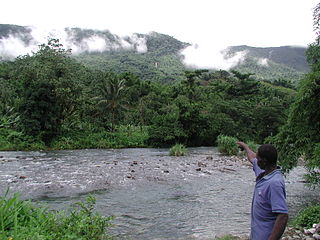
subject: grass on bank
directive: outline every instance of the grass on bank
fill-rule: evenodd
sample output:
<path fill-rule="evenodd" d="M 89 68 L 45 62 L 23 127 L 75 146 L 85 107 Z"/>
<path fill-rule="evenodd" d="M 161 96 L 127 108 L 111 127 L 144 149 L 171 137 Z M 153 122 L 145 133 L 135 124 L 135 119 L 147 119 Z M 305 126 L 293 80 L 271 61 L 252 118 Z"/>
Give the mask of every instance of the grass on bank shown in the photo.
<path fill-rule="evenodd" d="M 237 155 L 239 154 L 239 146 L 236 144 L 239 140 L 237 138 L 230 136 L 223 135 L 219 135 L 217 139 L 218 149 L 219 152 L 228 156 Z M 256 152 L 259 146 L 259 145 L 252 141 L 245 142 L 249 147 L 251 149 L 255 152 Z"/>
<path fill-rule="evenodd" d="M 89 196 L 86 200 L 86 202 L 80 202 L 75 204 L 69 213 L 62 211 L 50 211 L 42 207 L 36 207 L 29 201 L 24 201 L 19 199 L 19 195 L 16 194 L 12 197 L 0 197 L 0 239 L 29 240 L 84 240 L 108 240 L 113 238 L 106 233 L 106 230 L 111 224 L 112 217 L 105 217 L 94 212 L 95 199 L 93 196 Z"/>
<path fill-rule="evenodd" d="M 75 132 L 68 132 L 56 137 L 49 145 L 44 144 L 43 142 L 15 130 L 0 128 L 0 151 L 5 151 L 12 150 L 10 151 L 29 150 L 53 150 L 76 149 L 111 148 L 121 148 L 142 147 L 146 147 L 145 143 L 148 137 L 148 135 L 146 127 L 140 127 L 129 125 L 124 126 L 120 126 L 114 131 L 108 131 L 103 129 L 99 130 L 86 130 Z"/>
<path fill-rule="evenodd" d="M 88 149 L 99 148 L 103 149 L 108 148 L 125 148 L 142 147 L 146 147 L 145 143 L 148 137 L 146 128 L 143 128 L 135 126 L 128 125 L 126 126 L 119 126 L 114 132 L 103 130 L 105 131 L 100 131 L 81 133 L 70 135 L 61 136 L 54 140 L 50 146 L 53 149 Z"/>
<path fill-rule="evenodd" d="M 218 149 L 219 152 L 226 155 L 230 156 L 233 155 L 237 155 L 239 151 L 238 145 L 235 143 L 238 142 L 238 139 L 234 137 L 222 135 L 219 135 L 217 139 Z"/>
<path fill-rule="evenodd" d="M 170 148 L 169 153 L 170 156 L 184 156 L 187 152 L 187 148 L 182 144 L 175 144 L 174 146 Z"/>

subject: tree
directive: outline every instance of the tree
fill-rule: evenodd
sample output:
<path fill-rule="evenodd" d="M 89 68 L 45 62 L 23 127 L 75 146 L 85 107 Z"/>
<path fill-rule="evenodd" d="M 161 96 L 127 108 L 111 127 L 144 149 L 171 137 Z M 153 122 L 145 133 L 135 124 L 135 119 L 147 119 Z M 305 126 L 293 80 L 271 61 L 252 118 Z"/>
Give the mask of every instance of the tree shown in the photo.
<path fill-rule="evenodd" d="M 179 121 L 179 108 L 174 104 L 166 106 L 161 108 L 162 114 L 155 116 L 152 120 L 152 124 L 149 129 L 149 144 L 156 146 L 171 146 L 177 143 L 181 143 L 186 139 L 187 135 L 184 130 L 182 125 Z"/>
<path fill-rule="evenodd" d="M 122 111 L 126 109 L 126 104 L 124 96 L 125 96 L 124 93 L 126 88 L 125 83 L 126 83 L 125 79 L 121 78 L 118 76 L 112 73 L 107 73 L 103 81 L 99 86 L 99 89 L 100 95 L 95 98 L 98 102 L 98 105 L 102 107 L 102 109 L 109 111 L 111 114 L 111 129 L 114 130 L 116 122 L 117 122 Z"/>
<path fill-rule="evenodd" d="M 18 110 L 21 117 L 20 125 L 22 130 L 27 134 L 38 138 L 48 144 L 58 133 L 64 121 L 78 109 L 79 105 L 79 100 L 82 91 L 81 80 L 82 74 L 78 71 L 83 67 L 69 57 L 70 51 L 64 49 L 57 39 L 51 39 L 48 43 L 41 45 L 39 51 L 35 53 L 31 56 L 27 55 L 19 58 L 14 62 L 15 70 L 12 75 L 12 79 L 16 84 L 16 91 L 20 99 L 18 106 Z"/>
<path fill-rule="evenodd" d="M 289 170 L 297 164 L 299 158 L 303 156 L 306 162 L 309 173 L 309 180 L 313 183 L 320 183 L 320 174 L 319 170 L 320 166 L 320 114 L 319 110 L 320 100 L 320 64 L 318 60 L 320 55 L 319 37 L 317 37 L 316 42 L 310 45 L 307 51 L 307 57 L 308 61 L 311 66 L 311 72 L 305 75 L 300 84 L 298 89 L 298 93 L 295 100 L 290 109 L 288 120 L 274 140 L 279 149 L 279 153 L 282 164 L 287 171 Z M 314 12 L 314 23 L 315 29 L 319 35 L 320 4 L 318 4 Z"/>
<path fill-rule="evenodd" d="M 57 135 L 60 125 L 59 113 L 61 111 L 55 91 L 55 87 L 53 84 L 46 82 L 37 82 L 36 84 L 31 86 L 26 90 L 21 102 L 20 106 L 21 118 L 21 123 L 25 132 L 29 135 L 38 137 L 47 144 Z"/>
<path fill-rule="evenodd" d="M 186 94 L 190 101 L 192 101 L 196 100 L 197 95 L 197 91 L 199 84 L 199 79 L 202 74 L 206 72 L 208 72 L 208 70 L 196 70 L 194 71 L 185 71 L 185 75 L 186 79 L 182 81 L 182 86 L 185 88 Z"/>

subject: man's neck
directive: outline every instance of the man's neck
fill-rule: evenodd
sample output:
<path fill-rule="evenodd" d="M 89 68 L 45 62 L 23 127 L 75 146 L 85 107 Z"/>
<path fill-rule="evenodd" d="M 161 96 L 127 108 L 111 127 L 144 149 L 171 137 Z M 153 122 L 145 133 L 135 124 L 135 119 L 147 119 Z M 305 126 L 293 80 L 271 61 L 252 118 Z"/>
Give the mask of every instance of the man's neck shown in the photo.
<path fill-rule="evenodd" d="M 277 167 L 276 165 L 271 165 L 273 166 L 269 166 L 265 168 L 265 171 L 264 176 L 268 175 L 269 174 L 274 171 Z"/>

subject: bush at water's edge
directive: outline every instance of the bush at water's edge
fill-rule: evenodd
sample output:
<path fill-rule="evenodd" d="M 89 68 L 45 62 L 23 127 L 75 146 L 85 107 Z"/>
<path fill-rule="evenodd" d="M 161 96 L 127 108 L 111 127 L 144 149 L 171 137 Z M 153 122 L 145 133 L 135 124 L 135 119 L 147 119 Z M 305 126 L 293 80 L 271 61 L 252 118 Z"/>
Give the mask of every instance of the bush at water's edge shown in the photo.
<path fill-rule="evenodd" d="M 186 147 L 182 144 L 175 144 L 174 146 L 170 148 L 169 155 L 172 156 L 183 156 L 185 155 L 187 151 Z"/>
<path fill-rule="evenodd" d="M 63 134 L 55 138 L 49 145 L 45 145 L 42 141 L 33 138 L 15 130 L 5 129 L 0 129 L 0 151 L 39 150 L 53 150 L 74 149 L 117 148 L 147 147 L 146 143 L 148 136 L 146 128 L 131 126 L 120 126 L 113 132 L 104 130 L 98 131 L 86 131 L 69 133 Z"/>
<path fill-rule="evenodd" d="M 229 156 L 233 155 L 237 155 L 238 151 L 239 151 L 238 146 L 236 143 L 238 140 L 237 138 L 229 136 L 221 135 L 220 134 L 217 138 L 218 150 L 219 152 Z"/>
<path fill-rule="evenodd" d="M 0 198 L 0 239 L 12 239 L 16 240 L 33 239 L 43 239 L 48 240 L 97 239 L 103 240 L 112 239 L 106 232 L 107 227 L 111 226 L 110 222 L 114 217 L 105 217 L 93 212 L 95 203 L 95 199 L 93 196 L 89 196 L 86 201 L 77 203 L 68 214 L 63 211 L 50 211 L 42 207 L 35 207 L 30 201 L 21 201 L 16 193 L 13 197 L 9 198 L 5 196 Z"/>

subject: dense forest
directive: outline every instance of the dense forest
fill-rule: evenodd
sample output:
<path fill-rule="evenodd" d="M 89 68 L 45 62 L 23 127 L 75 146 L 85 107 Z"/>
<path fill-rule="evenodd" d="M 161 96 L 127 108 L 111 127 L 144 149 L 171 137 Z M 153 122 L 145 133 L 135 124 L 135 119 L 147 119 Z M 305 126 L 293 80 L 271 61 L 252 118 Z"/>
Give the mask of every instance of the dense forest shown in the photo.
<path fill-rule="evenodd" d="M 136 141 L 120 144 L 120 146 L 169 146 L 176 143 L 182 143 L 189 146 L 213 145 L 219 134 L 236 136 L 240 139 L 261 142 L 266 138 L 277 133 L 279 126 L 283 125 L 287 117 L 287 110 L 295 94 L 295 90 L 256 80 L 251 75 L 238 72 L 195 70 L 185 71 L 183 79 L 172 84 L 163 84 L 158 81 L 142 81 L 137 75 L 127 72 L 117 73 L 88 68 L 70 57 L 70 51 L 64 49 L 59 40 L 51 39 L 48 44 L 43 44 L 35 55 L 18 57 L 15 61 L 1 62 L 1 149 L 32 149 L 34 145 L 52 148 L 72 148 L 117 147 L 117 144 L 111 141 L 119 131 L 134 136 Z"/>

